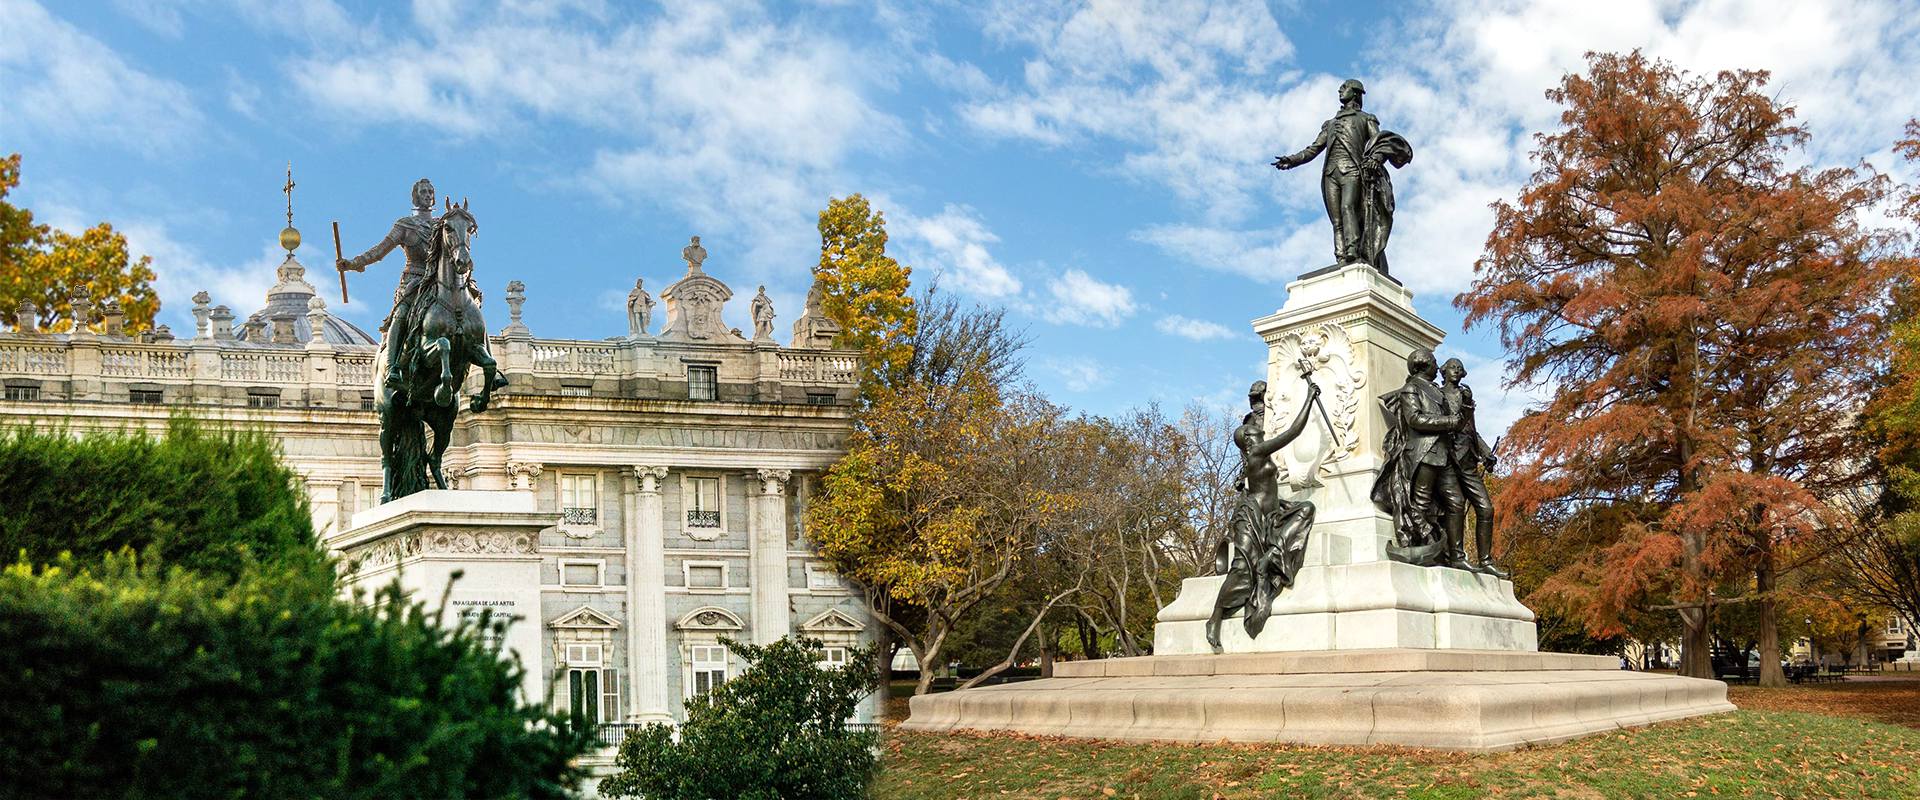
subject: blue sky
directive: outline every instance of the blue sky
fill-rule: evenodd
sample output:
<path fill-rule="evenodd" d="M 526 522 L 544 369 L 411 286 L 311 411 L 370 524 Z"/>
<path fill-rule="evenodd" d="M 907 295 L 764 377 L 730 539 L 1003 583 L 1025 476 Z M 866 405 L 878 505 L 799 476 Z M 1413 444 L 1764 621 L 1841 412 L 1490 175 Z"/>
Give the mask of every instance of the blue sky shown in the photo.
<path fill-rule="evenodd" d="M 279 258 L 283 169 L 294 162 L 296 219 L 311 280 L 335 302 L 328 222 L 339 220 L 351 252 L 370 246 L 406 208 L 410 183 L 431 176 L 443 195 L 470 198 L 482 226 L 475 253 L 490 300 L 513 278 L 528 284 L 525 319 L 538 336 L 597 338 L 625 333 L 620 304 L 636 276 L 656 290 L 677 277 L 687 236 L 702 235 L 711 271 L 735 288 L 728 319 L 744 329 L 754 285 L 767 284 L 785 330 L 799 310 L 818 251 L 814 217 L 829 197 L 861 191 L 889 215 L 894 254 L 949 292 L 1006 308 L 1031 339 L 1027 374 L 1055 400 L 1098 414 L 1145 404 L 1233 403 L 1261 371 L 1265 350 L 1247 323 L 1281 305 L 1286 280 L 1332 260 L 1313 168 L 1278 174 L 1265 162 L 1309 143 L 1344 77 L 1366 81 L 1368 108 L 1414 144 L 1415 161 L 1395 175 L 1400 210 L 1390 254 L 1398 274 L 1492 398 L 1503 354 L 1490 331 L 1463 332 L 1449 300 L 1467 286 L 1497 198 L 1512 196 L 1528 174 L 1531 135 L 1558 122 L 1542 94 L 1587 51 L 1644 48 L 1687 69 L 1766 68 L 1815 134 L 1804 158 L 1815 164 L 1870 163 L 1908 178 L 1886 151 L 1919 104 L 1920 12 L 1912 3 L 1635 0 L 1601 3 L 1042 2 L 735 2 L 647 4 L 557 0 L 386 3 L 159 0 L 48 3 L 0 0 L 0 149 L 26 155 L 20 201 L 63 228 L 113 221 L 159 272 L 164 322 L 190 330 L 189 297 L 202 288 L 243 314 L 260 306 Z M 397 258 L 350 278 L 357 301 L 334 311 L 372 329 L 400 267 Z M 1486 404 L 1484 427 L 1502 430 L 1529 398 L 1519 390 Z"/>

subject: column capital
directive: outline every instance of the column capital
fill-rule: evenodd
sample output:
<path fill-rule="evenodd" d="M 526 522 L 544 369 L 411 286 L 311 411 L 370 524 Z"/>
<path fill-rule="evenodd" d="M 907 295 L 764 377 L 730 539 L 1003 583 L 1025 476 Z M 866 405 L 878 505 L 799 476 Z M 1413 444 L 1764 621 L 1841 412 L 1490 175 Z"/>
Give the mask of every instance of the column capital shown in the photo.
<path fill-rule="evenodd" d="M 523 490 L 528 490 L 532 488 L 532 481 L 540 476 L 544 470 L 543 464 L 535 462 L 510 461 L 506 462 L 506 470 L 512 484 L 517 488 Z"/>
<path fill-rule="evenodd" d="M 659 490 L 659 484 L 668 474 L 669 468 L 665 466 L 635 465 L 631 467 L 634 475 L 639 482 L 639 492 L 647 494 L 657 494 Z"/>
<path fill-rule="evenodd" d="M 792 474 L 791 470 L 779 469 L 763 469 L 756 470 L 754 474 L 762 483 L 762 493 L 768 495 L 784 494 L 786 482 L 790 479 Z"/>

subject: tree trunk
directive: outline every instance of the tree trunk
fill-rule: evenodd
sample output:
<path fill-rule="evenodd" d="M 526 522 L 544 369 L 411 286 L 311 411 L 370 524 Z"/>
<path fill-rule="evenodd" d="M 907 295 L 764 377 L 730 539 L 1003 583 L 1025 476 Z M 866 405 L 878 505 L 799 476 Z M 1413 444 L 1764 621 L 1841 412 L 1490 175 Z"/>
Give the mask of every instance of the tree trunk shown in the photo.
<path fill-rule="evenodd" d="M 1679 610 L 1683 628 L 1681 656 L 1677 674 L 1681 676 L 1711 679 L 1714 677 L 1711 659 L 1710 615 L 1711 611 L 1702 558 L 1705 544 L 1704 533 L 1690 531 L 1682 534 L 1683 551 L 1682 558 L 1684 571 L 1702 591 L 1702 606 Z"/>
<path fill-rule="evenodd" d="M 1053 678 L 1054 655 L 1052 637 L 1052 632 L 1043 628 L 1038 642 L 1040 666 L 1040 678 Z"/>
<path fill-rule="evenodd" d="M 1771 594 L 1777 581 L 1772 552 L 1763 550 L 1756 569 L 1756 592 L 1758 596 L 1759 626 L 1758 658 L 1760 662 L 1758 685 L 1768 687 L 1782 687 L 1788 685 L 1779 661 L 1779 643 L 1776 602 Z"/>

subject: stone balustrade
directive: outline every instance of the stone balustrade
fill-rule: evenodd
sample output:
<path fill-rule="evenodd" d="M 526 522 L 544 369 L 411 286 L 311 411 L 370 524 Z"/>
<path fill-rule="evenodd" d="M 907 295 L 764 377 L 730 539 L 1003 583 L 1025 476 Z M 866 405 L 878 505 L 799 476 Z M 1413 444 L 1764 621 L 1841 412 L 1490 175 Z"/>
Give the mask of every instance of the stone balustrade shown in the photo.
<path fill-rule="evenodd" d="M 283 404 L 323 407 L 358 407 L 377 380 L 375 347 L 321 342 L 265 344 L 210 337 L 148 342 L 113 336 L 0 332 L 0 380 L 38 385 L 40 400 L 123 400 L 129 384 L 192 387 L 192 391 L 168 391 L 167 402 L 246 405 L 246 389 L 278 388 Z M 558 393 L 549 383 L 590 386 L 590 396 L 674 397 L 663 385 L 686 380 L 687 362 L 720 365 L 719 382 L 745 387 L 746 395 L 725 395 L 724 400 L 801 402 L 795 391 L 812 394 L 829 391 L 850 400 L 858 375 L 858 356 L 850 351 L 775 348 L 744 343 L 678 343 L 649 339 L 610 341 L 543 339 L 511 335 L 493 337 L 492 350 L 504 374 L 523 376 L 510 392 Z"/>

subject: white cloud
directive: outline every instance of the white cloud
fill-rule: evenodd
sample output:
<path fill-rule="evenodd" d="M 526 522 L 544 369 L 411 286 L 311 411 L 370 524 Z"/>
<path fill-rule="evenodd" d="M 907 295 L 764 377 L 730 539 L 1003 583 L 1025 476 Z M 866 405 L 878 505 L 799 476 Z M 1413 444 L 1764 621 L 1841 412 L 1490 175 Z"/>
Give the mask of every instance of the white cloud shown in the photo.
<path fill-rule="evenodd" d="M 1111 378 L 1107 371 L 1099 362 L 1083 357 L 1073 358 L 1048 358 L 1042 360 L 1041 366 L 1059 379 L 1068 391 L 1082 393 L 1102 388 L 1111 383 Z"/>
<path fill-rule="evenodd" d="M 241 321 L 249 314 L 265 306 L 268 291 L 274 285 L 277 267 L 284 261 L 285 252 L 272 242 L 263 244 L 260 254 L 252 260 L 237 264 L 216 264 L 193 247 L 176 240 L 165 223 L 149 220 L 133 220 L 115 227 L 126 235 L 130 252 L 136 255 L 150 255 L 156 277 L 152 285 L 163 303 L 159 321 L 170 325 L 176 336 L 191 337 L 194 326 L 191 310 L 191 297 L 200 290 L 207 290 L 214 305 L 227 305 Z M 313 284 L 316 274 L 309 270 L 308 281 Z"/>
<path fill-rule="evenodd" d="M 719 244 L 730 240 L 745 248 L 750 265 L 791 267 L 795 253 L 812 249 L 813 217 L 829 195 L 849 191 L 846 164 L 855 153 L 894 149 L 905 139 L 906 127 L 869 98 L 891 69 L 888 60 L 802 22 L 779 20 L 753 4 L 671 4 L 659 15 L 634 23 L 607 19 L 602 4 L 579 9 L 518 4 L 489 13 L 452 14 L 442 5 L 422 3 L 415 19 L 435 21 L 345 54 L 319 50 L 289 64 L 286 71 L 299 90 L 324 106 L 375 124 L 415 126 L 471 137 L 513 136 L 529 126 L 577 125 L 610 134 L 613 143 L 583 156 L 576 179 L 616 203 L 634 202 L 671 209 Z"/>
<path fill-rule="evenodd" d="M 1215 322 L 1190 318 L 1179 315 L 1170 315 L 1159 320 L 1155 325 L 1156 329 L 1164 333 L 1195 341 L 1203 341 L 1234 338 L 1236 334 L 1225 326 Z"/>
<path fill-rule="evenodd" d="M 929 217 L 919 217 L 905 211 L 890 212 L 890 228 L 902 245 L 901 258 L 918 272 L 933 277 L 944 288 L 986 299 L 999 299 L 1019 295 L 1023 283 L 993 257 L 987 246 L 1000 241 L 971 207 L 947 204 L 940 213 Z"/>
<path fill-rule="evenodd" d="M 979 132 L 1056 146 L 1088 139 L 1112 139 L 1129 148 L 1115 168 L 1124 175 L 1161 184 L 1183 199 L 1230 220 L 1244 217 L 1273 181 L 1259 170 L 1277 140 L 1312 132 L 1318 109 L 1266 91 L 1294 49 L 1264 5 L 1255 0 L 1186 0 L 1164 4 L 1013 2 L 992 3 L 981 11 L 988 35 L 1005 44 L 1032 48 L 1017 87 L 982 87 L 977 80 L 954 84 L 973 91 L 956 112 Z"/>
<path fill-rule="evenodd" d="M 1078 269 L 1069 269 L 1057 278 L 1049 280 L 1047 286 L 1049 299 L 1040 312 L 1046 319 L 1055 323 L 1081 325 L 1093 327 L 1112 327 L 1133 314 L 1138 309 L 1129 288 L 1116 284 L 1105 283 Z"/>
<path fill-rule="evenodd" d="M 45 8 L 29 0 L 0 0 L 0 88 L 0 138 L 18 140 L 28 133 L 51 138 L 107 142 L 148 154 L 166 151 L 182 144 L 202 129 L 203 118 L 190 92 L 177 82 L 156 77 L 132 65 L 105 44 L 49 14 Z"/>

